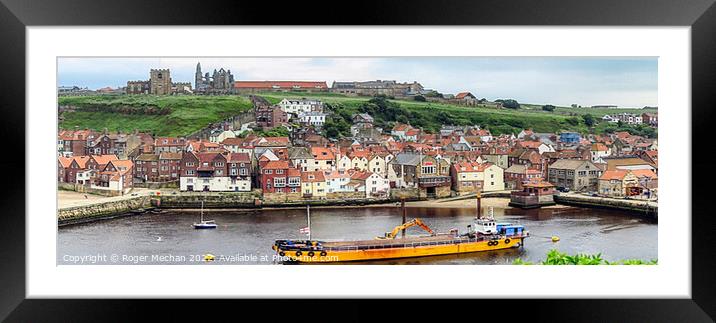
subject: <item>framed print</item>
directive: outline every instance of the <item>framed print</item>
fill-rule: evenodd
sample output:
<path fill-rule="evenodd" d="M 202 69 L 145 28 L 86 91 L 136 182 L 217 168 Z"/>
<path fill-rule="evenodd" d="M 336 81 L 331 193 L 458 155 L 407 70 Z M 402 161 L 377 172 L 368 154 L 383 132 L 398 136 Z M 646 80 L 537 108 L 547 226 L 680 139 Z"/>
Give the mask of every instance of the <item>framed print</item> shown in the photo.
<path fill-rule="evenodd" d="M 14 158 L 7 158 L 6 220 L 3 229 L 2 315 L 12 321 L 42 321 L 81 317 L 95 321 L 110 313 L 118 320 L 130 319 L 129 308 L 145 308 L 151 317 L 165 318 L 170 306 L 136 298 L 265 298 L 281 307 L 356 313 L 340 320 L 360 320 L 361 308 L 390 304 L 330 302 L 328 298 L 448 298 L 489 307 L 495 315 L 527 304 L 536 318 L 566 317 L 570 320 L 711 321 L 715 313 L 711 227 L 705 176 L 691 177 L 714 164 L 706 145 L 712 97 L 715 10 L 711 1 L 694 1 L 685 6 L 662 1 L 645 10 L 636 2 L 593 3 L 585 1 L 550 4 L 537 14 L 535 3 L 505 4 L 385 4 L 379 13 L 363 2 L 337 21 L 335 11 L 318 4 L 276 12 L 269 23 L 253 14 L 271 9 L 264 5 L 232 3 L 196 16 L 196 4 L 179 1 L 169 8 L 142 3 L 3 2 L 3 105 L 8 113 L 3 127 Z M 319 26 L 301 26 L 305 15 L 323 17 Z M 205 300 L 195 303 L 200 309 L 233 304 Z M 433 303 L 449 307 L 452 300 Z"/>

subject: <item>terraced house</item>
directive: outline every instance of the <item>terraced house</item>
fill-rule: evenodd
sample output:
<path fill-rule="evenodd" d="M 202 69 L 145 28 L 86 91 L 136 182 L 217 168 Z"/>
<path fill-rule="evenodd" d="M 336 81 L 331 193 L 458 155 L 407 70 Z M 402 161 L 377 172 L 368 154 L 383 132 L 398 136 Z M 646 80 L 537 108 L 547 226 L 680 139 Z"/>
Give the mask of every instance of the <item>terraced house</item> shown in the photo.
<path fill-rule="evenodd" d="M 231 176 L 229 164 L 232 163 L 236 164 L 246 160 L 246 155 L 240 153 L 238 157 L 228 152 L 221 153 L 217 152 L 186 152 L 181 159 L 180 188 L 183 191 L 249 191 L 251 188 L 251 181 L 239 175 Z"/>
<path fill-rule="evenodd" d="M 452 164 L 450 171 L 452 182 L 452 189 L 459 194 L 473 193 L 479 191 L 487 192 L 494 191 L 504 190 L 505 188 L 503 169 L 491 163 L 463 162 Z"/>

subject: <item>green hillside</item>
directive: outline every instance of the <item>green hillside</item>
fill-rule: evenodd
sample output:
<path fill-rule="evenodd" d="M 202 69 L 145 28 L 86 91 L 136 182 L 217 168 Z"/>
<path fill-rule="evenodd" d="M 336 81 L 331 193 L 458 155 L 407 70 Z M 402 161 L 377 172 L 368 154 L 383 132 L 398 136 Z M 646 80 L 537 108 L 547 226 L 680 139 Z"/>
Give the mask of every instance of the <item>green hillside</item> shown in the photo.
<path fill-rule="evenodd" d="M 577 131 L 583 133 L 592 132 L 601 133 L 626 130 L 636 134 L 651 136 L 656 136 L 655 131 L 647 127 L 637 127 L 625 125 L 618 128 L 616 124 L 598 123 L 605 114 L 624 113 L 641 113 L 645 111 L 656 112 L 655 110 L 629 109 L 603 109 L 558 107 L 552 112 L 542 110 L 540 105 L 522 104 L 521 108 L 516 110 L 503 108 L 499 109 L 484 106 L 470 107 L 436 103 L 401 100 L 388 100 L 396 108 L 389 111 L 382 111 L 380 107 L 372 110 L 365 108 L 371 99 L 370 97 L 352 97 L 331 93 L 285 93 L 268 92 L 259 94 L 270 102 L 275 103 L 286 97 L 291 98 L 315 98 L 327 103 L 333 107 L 338 114 L 346 115 L 362 112 L 371 112 L 379 126 L 390 127 L 397 121 L 411 124 L 435 132 L 444 124 L 457 125 L 479 125 L 489 129 L 494 134 L 517 133 L 523 129 L 530 128 L 538 132 Z M 598 124 L 591 129 L 585 124 L 582 116 L 590 113 Z"/>
<path fill-rule="evenodd" d="M 75 111 L 64 112 L 61 117 L 60 129 L 71 129 L 77 126 L 81 128 L 119 130 L 127 132 L 137 129 L 141 131 L 152 132 L 157 135 L 164 136 L 180 136 L 190 134 L 210 124 L 251 109 L 251 101 L 244 97 L 234 96 L 161 96 L 139 95 L 106 95 L 98 96 L 59 97 L 58 102 L 60 106 L 75 106 Z"/>
<path fill-rule="evenodd" d="M 656 136 L 655 132 L 647 127 L 621 126 L 598 122 L 604 114 L 627 112 L 636 113 L 645 111 L 640 109 L 601 109 L 557 107 L 553 112 L 543 111 L 540 105 L 522 104 L 522 108 L 517 110 L 484 106 L 468 107 L 436 103 L 400 100 L 373 100 L 369 97 L 352 97 L 331 93 L 282 93 L 271 92 L 258 94 L 275 104 L 284 98 L 315 98 L 327 103 L 335 115 L 329 119 L 329 126 L 338 129 L 331 133 L 345 134 L 352 114 L 366 112 L 374 116 L 378 125 L 387 129 L 397 122 L 409 123 L 435 133 L 443 124 L 454 125 L 479 125 L 489 129 L 493 134 L 516 133 L 525 128 L 531 128 L 538 132 L 578 131 L 584 133 L 591 131 L 599 133 L 621 130 L 630 130 L 635 133 Z M 59 97 L 59 105 L 76 107 L 74 111 L 64 112 L 61 117 L 60 128 L 71 129 L 75 127 L 129 131 L 136 129 L 166 136 L 188 135 L 212 123 L 251 109 L 251 103 L 247 96 L 160 96 L 138 95 L 107 95 L 103 96 Z M 590 113 L 598 123 L 591 129 L 587 126 L 582 116 Z"/>

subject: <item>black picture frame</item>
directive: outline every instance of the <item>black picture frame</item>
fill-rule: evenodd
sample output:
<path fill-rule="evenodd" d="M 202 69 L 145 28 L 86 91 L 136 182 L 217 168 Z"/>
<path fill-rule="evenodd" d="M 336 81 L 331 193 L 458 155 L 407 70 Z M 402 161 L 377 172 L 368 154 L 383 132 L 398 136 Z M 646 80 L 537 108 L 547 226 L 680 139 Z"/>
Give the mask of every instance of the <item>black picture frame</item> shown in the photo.
<path fill-rule="evenodd" d="M 0 226 L 0 318 L 22 322 L 67 321 L 124 321 L 155 318 L 172 321 L 191 317 L 214 318 L 214 314 L 191 311 L 187 299 L 169 303 L 152 300 L 49 300 L 25 299 L 25 196 L 27 191 L 25 159 L 26 146 L 24 125 L 32 121 L 25 118 L 25 35 L 27 26 L 150 25 L 299 25 L 304 24 L 341 25 L 499 25 L 614 26 L 691 26 L 692 99 L 691 122 L 692 151 L 699 154 L 684 161 L 690 162 L 692 171 L 711 170 L 716 161 L 709 144 L 716 102 L 716 7 L 713 0 L 668 1 L 616 0 L 479 1 L 457 0 L 438 2 L 424 1 L 360 1 L 342 9 L 338 3 L 322 2 L 207 2 L 176 0 L 170 2 L 73 0 L 0 0 L 0 86 L 0 107 L 4 113 L 0 120 L 0 132 L 10 156 L 0 159 L 8 184 L 1 194 L 4 220 Z M 715 245 L 714 218 L 709 211 L 711 198 L 707 181 L 692 181 L 690 201 L 683 201 L 683 213 L 662 215 L 688 218 L 691 211 L 692 239 L 692 299 L 643 299 L 479 300 L 467 300 L 457 308 L 455 301 L 416 301 L 402 305 L 372 300 L 331 300 L 310 301 L 297 304 L 298 300 L 269 300 L 270 308 L 314 308 L 331 321 L 366 321 L 360 316 L 392 317 L 391 312 L 404 306 L 423 310 L 410 313 L 400 310 L 400 319 L 417 314 L 423 317 L 425 308 L 448 319 L 464 317 L 477 305 L 491 309 L 480 314 L 509 317 L 521 313 L 519 317 L 530 320 L 668 322 L 711 322 L 716 316 L 716 258 L 711 248 Z M 233 302 L 201 300 L 194 306 L 235 311 L 256 310 L 254 301 L 245 301 L 240 308 Z M 267 313 L 267 320 L 286 318 L 280 313 Z M 341 316 L 334 319 L 324 313 L 339 310 Z M 659 236 L 666 241 L 679 237 Z"/>

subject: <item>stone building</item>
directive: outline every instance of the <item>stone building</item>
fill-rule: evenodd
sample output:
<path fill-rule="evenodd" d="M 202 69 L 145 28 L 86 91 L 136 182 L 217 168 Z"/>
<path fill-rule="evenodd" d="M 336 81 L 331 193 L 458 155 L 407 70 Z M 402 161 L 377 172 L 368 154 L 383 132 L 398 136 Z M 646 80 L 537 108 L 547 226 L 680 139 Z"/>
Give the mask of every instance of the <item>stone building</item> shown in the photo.
<path fill-rule="evenodd" d="M 225 70 L 221 67 L 218 71 L 214 69 L 212 75 L 208 72 L 202 75 L 201 64 L 197 63 L 195 75 L 195 88 L 198 93 L 225 94 L 232 93 L 233 91 L 234 77 L 230 70 Z"/>
<path fill-rule="evenodd" d="M 288 123 L 288 116 L 286 112 L 282 110 L 279 106 L 259 106 L 255 108 L 255 118 L 257 126 L 267 129 L 269 129 Z"/>
<path fill-rule="evenodd" d="M 141 94 L 164 95 L 168 95 L 178 93 L 191 93 L 192 91 L 190 82 L 181 82 L 173 83 L 171 79 L 170 70 L 168 69 L 150 69 L 150 79 L 146 80 L 128 81 L 124 91 L 127 94 Z"/>
<path fill-rule="evenodd" d="M 374 80 L 376 81 L 356 82 L 333 82 L 330 92 L 349 95 L 366 96 L 385 95 L 395 97 L 405 97 L 413 93 L 418 93 L 424 90 L 423 86 L 419 82 L 405 83 L 399 83 L 394 80 Z"/>
<path fill-rule="evenodd" d="M 328 88 L 325 81 L 318 82 L 314 81 L 236 81 L 234 84 L 234 89 L 235 93 L 240 94 L 263 92 L 327 92 Z"/>
<path fill-rule="evenodd" d="M 598 180 L 602 173 L 601 169 L 589 160 L 578 160 L 560 159 L 549 166 L 548 177 L 548 181 L 558 187 L 568 188 L 574 191 L 596 191 L 598 187 Z"/>
<path fill-rule="evenodd" d="M 126 90 L 125 90 L 127 94 L 149 94 L 150 90 L 150 82 L 148 81 L 128 81 L 127 83 Z"/>
<path fill-rule="evenodd" d="M 157 95 L 166 95 L 171 94 L 172 85 L 170 73 L 170 69 L 150 69 L 150 94 Z"/>

